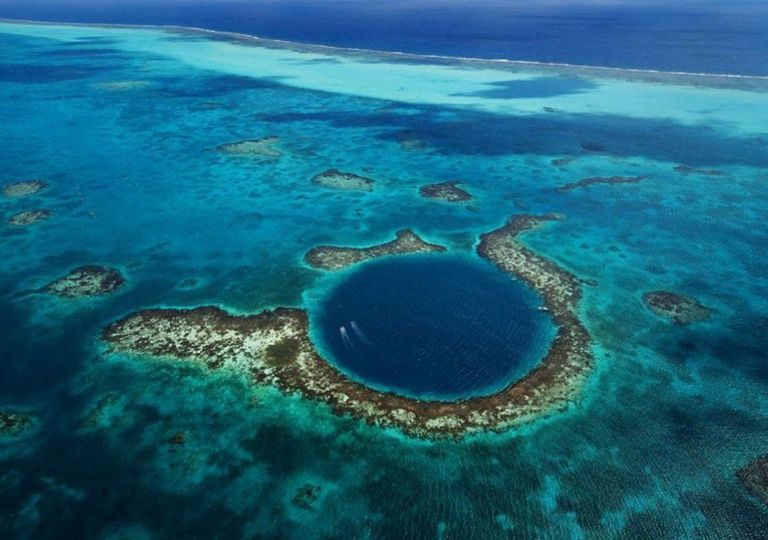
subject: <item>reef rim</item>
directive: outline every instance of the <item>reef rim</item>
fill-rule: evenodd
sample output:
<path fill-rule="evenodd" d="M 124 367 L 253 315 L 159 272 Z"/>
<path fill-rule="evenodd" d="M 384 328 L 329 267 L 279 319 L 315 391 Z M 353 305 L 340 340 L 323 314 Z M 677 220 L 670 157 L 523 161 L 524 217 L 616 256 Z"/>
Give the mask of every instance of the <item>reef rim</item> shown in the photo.
<path fill-rule="evenodd" d="M 476 252 L 501 270 L 522 280 L 539 293 L 557 328 L 556 336 L 540 365 L 497 393 L 453 402 L 422 400 L 375 390 L 349 378 L 320 356 L 310 339 L 307 311 L 296 308 L 281 308 L 252 315 L 232 315 L 217 307 L 203 307 L 191 309 L 150 309 L 131 314 L 105 328 L 102 335 L 115 351 L 196 361 L 211 369 L 228 369 L 248 376 L 256 384 L 271 384 L 288 393 L 298 393 L 307 398 L 325 403 L 338 415 L 348 414 L 373 425 L 397 428 L 410 435 L 428 438 L 457 437 L 480 431 L 502 431 L 564 409 L 577 395 L 594 363 L 590 336 L 577 315 L 581 291 L 579 279 L 548 259 L 523 246 L 516 237 L 546 222 L 561 219 L 556 214 L 542 216 L 518 215 L 500 228 L 482 235 Z"/>

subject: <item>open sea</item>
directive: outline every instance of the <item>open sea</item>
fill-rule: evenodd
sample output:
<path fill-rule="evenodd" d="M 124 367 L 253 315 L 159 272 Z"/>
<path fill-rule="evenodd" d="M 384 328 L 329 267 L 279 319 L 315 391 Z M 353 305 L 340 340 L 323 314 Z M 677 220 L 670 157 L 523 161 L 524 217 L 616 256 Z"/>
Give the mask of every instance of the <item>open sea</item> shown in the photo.
<path fill-rule="evenodd" d="M 762 2 L 588 3 L 287 2 L 33 2 L 0 2 L 0 187 L 37 178 L 46 185 L 37 193 L 0 200 L 0 539 L 334 538 L 409 539 L 768 539 L 768 477 L 761 491 L 745 484 L 737 473 L 768 454 L 768 35 L 768 8 Z M 286 306 L 308 310 L 310 337 L 323 357 L 346 376 L 382 392 L 450 402 L 494 393 L 536 370 L 556 336 L 553 319 L 536 291 L 477 256 L 478 239 L 518 214 L 552 214 L 562 217 L 519 237 L 523 246 L 576 276 L 583 292 L 577 315 L 589 332 L 595 365 L 577 397 L 553 413 L 507 430 L 476 433 L 458 439 L 417 437 L 334 412 L 326 404 L 259 383 L 242 371 L 205 369 L 200 363 L 114 351 L 101 337 L 105 326 L 141 309 L 216 306 L 238 316 Z M 387 243 L 406 227 L 446 251 L 386 256 L 333 272 L 314 268 L 305 256 L 315 246 L 370 246 Z M 126 280 L 114 293 L 85 298 L 55 297 L 45 286 L 84 264 L 115 268 Z M 704 319 L 682 325 L 649 309 L 644 294 L 672 290 L 709 308 Z M 335 189 L 312 179 L 331 168 L 373 179 L 372 189 Z M 473 199 L 448 203 L 419 195 L 421 186 L 457 180 Z M 258 156 L 222 151 L 222 145 L 248 140 L 274 145 Z M 8 412 L 32 419 L 17 432 L 7 428 Z M 19 225 L 21 213 L 46 210 L 46 220 Z"/>

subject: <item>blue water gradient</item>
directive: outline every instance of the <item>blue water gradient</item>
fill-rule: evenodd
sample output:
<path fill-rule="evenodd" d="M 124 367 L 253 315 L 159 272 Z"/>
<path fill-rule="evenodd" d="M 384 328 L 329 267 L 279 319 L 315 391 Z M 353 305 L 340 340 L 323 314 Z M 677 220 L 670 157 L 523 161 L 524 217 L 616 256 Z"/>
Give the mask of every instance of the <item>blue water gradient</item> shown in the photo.
<path fill-rule="evenodd" d="M 765 82 L 672 77 L 641 80 L 625 74 L 449 63 L 236 43 L 229 36 L 0 24 L 0 167 L 2 183 L 41 177 L 50 187 L 34 197 L 0 200 L 0 408 L 38 411 L 38 426 L 20 437 L 0 437 L 0 538 L 713 538 L 767 538 L 768 507 L 738 482 L 735 471 L 768 451 L 768 114 Z M 580 315 L 592 337 L 597 366 L 577 402 L 548 419 L 504 434 L 487 433 L 460 440 L 423 441 L 334 414 L 328 407 L 225 372 L 209 372 L 191 363 L 111 354 L 100 338 L 101 328 L 128 313 L 150 307 L 217 305 L 239 314 L 277 306 L 316 307 L 345 277 L 306 266 L 303 255 L 317 244 L 364 246 L 386 242 L 405 226 L 448 248 L 447 256 L 475 260 L 477 237 L 522 213 L 561 213 L 565 218 L 524 234 L 520 241 L 584 280 Z M 123 271 L 128 285 L 112 296 L 75 302 L 29 293 L 80 264 L 108 264 Z M 681 327 L 647 310 L 642 293 L 661 289 L 692 295 L 714 310 L 710 320 Z M 269 160 L 232 156 L 214 150 L 221 143 L 276 135 L 282 156 Z M 313 185 L 311 176 L 334 167 L 376 179 L 371 192 L 340 191 Z M 465 205 L 420 198 L 420 185 L 457 179 L 475 198 Z M 52 219 L 26 228 L 6 224 L 12 214 L 36 208 L 52 209 Z M 636 183 L 590 185 L 564 193 L 557 188 L 583 179 L 614 176 L 643 177 Z M 306 485 L 319 487 L 306 506 L 295 501 Z M 185 444 L 168 442 L 181 431 Z"/>
<path fill-rule="evenodd" d="M 483 0 L 438 1 L 260 0 L 252 1 L 148 0 L 39 0 L 32 2 L 0 0 L 0 17 L 55 21 L 194 26 L 301 42 L 381 50 L 468 57 L 495 58 L 672 71 L 768 75 L 768 41 L 764 38 L 768 22 L 768 5 L 758 0 L 690 0 L 682 2 L 641 1 L 607 2 L 596 0 L 503 1 Z"/>

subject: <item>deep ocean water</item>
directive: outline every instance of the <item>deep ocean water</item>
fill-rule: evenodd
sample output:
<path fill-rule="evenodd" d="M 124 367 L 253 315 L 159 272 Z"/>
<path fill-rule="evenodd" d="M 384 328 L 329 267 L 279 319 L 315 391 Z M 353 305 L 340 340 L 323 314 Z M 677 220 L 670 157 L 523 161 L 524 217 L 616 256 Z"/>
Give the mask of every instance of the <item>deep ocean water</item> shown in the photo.
<path fill-rule="evenodd" d="M 330 351 L 325 357 L 354 378 L 377 388 L 416 397 L 451 400 L 492 393 L 521 378 L 544 357 L 554 334 L 554 329 L 546 314 L 536 309 L 542 304 L 531 290 L 485 263 L 475 263 L 441 255 L 391 257 L 364 265 L 338 284 L 319 305 L 315 332 L 317 343 Z"/>
<path fill-rule="evenodd" d="M 768 536 L 768 507 L 738 482 L 736 471 L 768 451 L 768 82 L 763 79 L 679 76 L 484 62 L 455 62 L 238 40 L 231 36 L 167 30 L 1 23 L 0 33 L 0 160 L 2 184 L 39 177 L 49 187 L 30 197 L 0 200 L 0 409 L 35 412 L 34 426 L 16 437 L 0 436 L 0 538 L 763 538 Z M 582 318 L 591 332 L 598 365 L 578 401 L 561 413 L 503 434 L 476 435 L 462 440 L 420 440 L 331 413 L 326 406 L 184 363 L 111 354 L 100 339 L 101 328 L 127 313 L 150 307 L 216 305 L 245 314 L 276 306 L 317 306 L 347 278 L 306 267 L 302 256 L 317 244 L 366 246 L 385 241 L 407 226 L 474 266 L 477 237 L 521 213 L 561 213 L 565 219 L 524 235 L 524 243 L 585 280 Z M 113 295 L 72 301 L 29 292 L 83 264 L 106 264 L 124 273 L 127 284 Z M 685 327 L 659 317 L 643 306 L 642 294 L 653 289 L 679 291 L 714 309 L 712 318 Z M 334 190 L 311 184 L 313 175 L 332 167 L 376 179 L 370 192 Z M 457 179 L 476 197 L 469 205 L 421 199 L 419 185 Z M 279 157 L 236 156 L 214 150 L 221 143 L 278 136 Z M 22 227 L 5 224 L 17 211 L 51 209 L 50 220 Z M 566 191 L 559 188 L 588 178 L 639 177 L 632 183 L 586 183 Z M 394 257 L 369 266 L 407 264 Z M 508 309 L 496 298 L 488 309 Z M 367 262 L 347 275 L 370 271 Z"/>

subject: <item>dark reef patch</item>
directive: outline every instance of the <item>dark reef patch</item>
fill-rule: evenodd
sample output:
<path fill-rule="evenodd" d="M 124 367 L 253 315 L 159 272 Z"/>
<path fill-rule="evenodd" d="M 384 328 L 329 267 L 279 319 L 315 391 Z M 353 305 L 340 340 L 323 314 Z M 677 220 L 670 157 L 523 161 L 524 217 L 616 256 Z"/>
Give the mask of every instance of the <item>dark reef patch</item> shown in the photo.
<path fill-rule="evenodd" d="M 0 436 L 16 436 L 28 429 L 33 425 L 34 417 L 33 415 L 26 413 L 9 411 L 5 410 L 0 410 Z"/>
<path fill-rule="evenodd" d="M 767 505 L 768 505 L 768 453 L 752 462 L 743 468 L 737 471 L 737 476 L 742 484 Z"/>
<path fill-rule="evenodd" d="M 312 510 L 315 502 L 317 501 L 322 490 L 321 486 L 315 484 L 307 483 L 297 489 L 292 499 L 292 503 L 299 508 L 306 510 Z"/>
<path fill-rule="evenodd" d="M 461 202 L 470 200 L 473 198 L 471 194 L 465 190 L 458 187 L 458 181 L 448 181 L 440 183 L 422 185 L 419 189 L 420 195 L 425 198 L 436 199 L 442 200 L 448 202 Z"/>
<path fill-rule="evenodd" d="M 581 147 L 584 151 L 597 153 L 604 152 L 606 149 L 604 145 L 598 143 L 590 142 L 588 143 L 581 143 Z"/>
<path fill-rule="evenodd" d="M 569 165 L 578 158 L 574 157 L 568 157 L 566 158 L 557 158 L 551 160 L 551 165 L 560 169 L 563 169 Z"/>
<path fill-rule="evenodd" d="M 560 193 L 567 193 L 578 189 L 600 184 L 627 184 L 638 183 L 645 179 L 645 176 L 626 177 L 622 176 L 613 176 L 611 177 L 593 177 L 585 178 L 576 182 L 568 183 L 560 186 L 556 189 Z"/>
<path fill-rule="evenodd" d="M 712 315 L 713 310 L 701 304 L 697 299 L 681 294 L 668 291 L 652 291 L 644 294 L 643 299 L 648 308 L 658 315 L 671 319 L 677 324 L 684 325 L 708 319 Z"/>
<path fill-rule="evenodd" d="M 674 167 L 674 171 L 683 174 L 694 174 L 708 176 L 724 176 L 727 174 L 725 172 L 713 169 L 700 169 L 686 165 L 679 165 Z"/>
<path fill-rule="evenodd" d="M 186 432 L 182 431 L 177 431 L 170 435 L 167 440 L 168 444 L 176 446 L 180 446 L 186 444 Z"/>
<path fill-rule="evenodd" d="M 124 285 L 125 280 L 119 271 L 115 269 L 96 265 L 85 265 L 76 268 L 66 275 L 42 287 L 41 292 L 69 299 L 106 295 L 115 291 Z"/>
<path fill-rule="evenodd" d="M 265 360 L 268 365 L 276 367 L 285 365 L 293 360 L 299 352 L 300 342 L 294 339 L 287 338 L 276 342 L 268 346 L 265 351 Z"/>
<path fill-rule="evenodd" d="M 311 249 L 305 256 L 305 261 L 309 266 L 325 270 L 338 270 L 357 263 L 385 256 L 410 253 L 443 252 L 446 248 L 436 244 L 431 244 L 423 240 L 415 233 L 407 228 L 396 232 L 396 238 L 392 241 L 368 247 L 359 248 L 355 247 L 319 246 Z"/>

